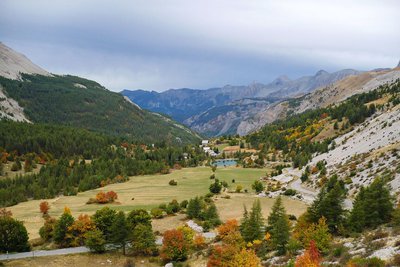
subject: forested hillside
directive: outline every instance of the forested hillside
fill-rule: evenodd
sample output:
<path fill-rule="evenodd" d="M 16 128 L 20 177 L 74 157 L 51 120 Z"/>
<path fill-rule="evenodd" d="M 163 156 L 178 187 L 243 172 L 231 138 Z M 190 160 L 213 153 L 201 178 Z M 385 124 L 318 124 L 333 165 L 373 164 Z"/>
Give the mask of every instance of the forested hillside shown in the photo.
<path fill-rule="evenodd" d="M 128 101 L 118 93 L 111 92 L 96 82 L 73 76 L 48 76 L 21 74 L 22 80 L 11 80 L 0 76 L 0 86 L 9 98 L 15 99 L 23 109 L 29 120 L 35 123 L 51 123 L 83 128 L 117 136 L 124 136 L 136 141 L 152 143 L 164 141 L 170 144 L 185 144 L 198 141 L 198 137 L 185 127 L 176 123 L 169 119 L 141 109 Z"/>
<path fill-rule="evenodd" d="M 188 166 L 196 166 L 205 159 L 201 149 L 190 146 L 149 146 L 125 142 L 123 138 L 96 133 L 85 130 L 63 126 L 21 123 L 8 121 L 2 121 L 0 127 L 0 206 L 10 206 L 29 199 L 51 198 L 60 194 L 73 195 L 80 191 L 101 187 L 111 183 L 125 182 L 129 176 L 158 173 L 168 173 L 170 168 L 177 166 L 183 167 Z M 23 174 L 13 178 L 4 173 L 3 164 L 12 164 L 11 171 L 24 170 Z M 33 169 L 38 168 L 38 164 L 43 165 L 37 173 L 31 173 Z"/>

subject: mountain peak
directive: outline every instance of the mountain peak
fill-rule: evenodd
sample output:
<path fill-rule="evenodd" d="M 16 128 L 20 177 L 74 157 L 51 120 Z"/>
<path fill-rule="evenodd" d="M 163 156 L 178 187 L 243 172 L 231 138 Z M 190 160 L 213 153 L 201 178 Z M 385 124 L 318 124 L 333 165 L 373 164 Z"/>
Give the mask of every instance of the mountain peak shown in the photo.
<path fill-rule="evenodd" d="M 317 76 L 323 75 L 326 74 L 330 74 L 326 71 L 324 70 L 320 70 L 314 75 Z"/>
<path fill-rule="evenodd" d="M 400 59 L 399 62 L 397 66 L 397 68 L 400 68 Z"/>
<path fill-rule="evenodd" d="M 272 83 L 276 85 L 280 85 L 290 81 L 290 78 L 289 77 L 285 75 L 282 75 L 280 76 L 274 80 L 273 81 Z"/>

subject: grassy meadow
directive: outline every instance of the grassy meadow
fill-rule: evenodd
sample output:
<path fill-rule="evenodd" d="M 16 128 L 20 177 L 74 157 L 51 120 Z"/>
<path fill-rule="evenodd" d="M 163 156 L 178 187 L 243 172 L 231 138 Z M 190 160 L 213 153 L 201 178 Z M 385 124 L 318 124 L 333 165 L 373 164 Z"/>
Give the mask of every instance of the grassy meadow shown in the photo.
<path fill-rule="evenodd" d="M 169 202 L 173 199 L 180 201 L 203 195 L 209 192 L 209 185 L 214 181 L 209 179 L 212 172 L 209 167 L 197 167 L 195 168 L 187 168 L 180 170 L 175 170 L 166 175 L 155 175 L 135 176 L 125 183 L 107 185 L 105 187 L 80 193 L 76 196 L 62 196 L 52 199 L 47 200 L 50 204 L 50 215 L 57 217 L 61 215 L 65 206 L 69 207 L 75 217 L 82 213 L 91 214 L 106 205 L 92 204 L 86 204 L 89 198 L 94 197 L 100 191 L 107 191 L 114 190 L 118 195 L 118 202 L 113 204 L 107 204 L 111 207 L 118 210 L 129 211 L 133 209 L 142 208 L 149 209 L 156 207 L 160 204 Z M 230 189 L 234 190 L 238 184 L 242 185 L 244 189 L 248 189 L 249 193 L 231 193 L 231 199 L 226 199 L 217 197 L 216 204 L 222 220 L 232 218 L 240 218 L 242 214 L 244 204 L 250 207 L 256 197 L 254 193 L 251 189 L 251 184 L 260 177 L 265 175 L 268 169 L 256 169 L 233 167 L 219 167 L 216 172 L 216 177 L 222 181 L 228 182 Z M 42 200 L 32 200 L 7 208 L 12 211 L 14 217 L 20 220 L 24 221 L 31 239 L 39 237 L 38 230 L 43 224 L 43 220 L 39 211 L 39 204 Z M 154 229 L 162 232 L 183 223 L 184 215 L 179 215 L 153 221 Z M 298 215 L 305 211 L 306 206 L 302 202 L 285 198 L 285 203 L 288 213 Z M 261 198 L 264 216 L 267 216 L 273 203 L 273 199 L 265 198 Z M 178 186 L 171 186 L 167 183 L 173 179 L 178 182 Z M 234 178 L 236 182 L 232 184 Z"/>

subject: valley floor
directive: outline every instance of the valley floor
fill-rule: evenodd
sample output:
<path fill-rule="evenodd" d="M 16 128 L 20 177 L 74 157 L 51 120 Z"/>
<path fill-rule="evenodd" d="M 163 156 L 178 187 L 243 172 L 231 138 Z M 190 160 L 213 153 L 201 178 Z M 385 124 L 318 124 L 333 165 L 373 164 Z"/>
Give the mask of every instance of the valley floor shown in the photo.
<path fill-rule="evenodd" d="M 155 175 L 135 176 L 125 183 L 113 184 L 101 188 L 80 193 L 76 196 L 62 196 L 53 199 L 47 200 L 50 204 L 50 215 L 56 217 L 61 215 L 65 206 L 69 207 L 76 218 L 81 213 L 92 214 L 105 205 L 85 204 L 89 199 L 94 197 L 100 191 L 115 191 L 118 195 L 118 203 L 110 204 L 113 209 L 127 211 L 139 208 L 151 209 L 162 203 L 167 203 L 174 199 L 180 201 L 209 193 L 209 185 L 214 181 L 209 179 L 212 173 L 210 167 L 196 167 L 173 171 L 166 175 Z M 234 190 L 238 184 L 243 185 L 243 190 L 247 189 L 249 193 L 230 193 L 230 199 L 217 197 L 215 202 L 222 220 L 233 218 L 241 219 L 243 211 L 243 205 L 250 207 L 257 197 L 250 187 L 252 183 L 270 171 L 269 169 L 256 169 L 235 167 L 217 168 L 216 176 L 219 180 L 228 182 L 230 190 Z M 32 200 L 7 208 L 13 213 L 13 217 L 24 222 L 31 240 L 39 237 L 38 232 L 44 221 L 39 210 L 39 205 L 42 200 Z M 153 220 L 153 230 L 162 232 L 180 225 L 184 223 L 185 215 L 180 214 L 176 215 L 157 220 Z M 301 201 L 285 198 L 284 203 L 288 213 L 298 216 L 304 212 L 307 206 Z M 260 198 L 264 217 L 267 217 L 271 209 L 274 199 L 264 197 Z M 167 183 L 173 179 L 178 182 L 178 186 L 171 186 Z M 236 183 L 231 183 L 234 178 Z"/>

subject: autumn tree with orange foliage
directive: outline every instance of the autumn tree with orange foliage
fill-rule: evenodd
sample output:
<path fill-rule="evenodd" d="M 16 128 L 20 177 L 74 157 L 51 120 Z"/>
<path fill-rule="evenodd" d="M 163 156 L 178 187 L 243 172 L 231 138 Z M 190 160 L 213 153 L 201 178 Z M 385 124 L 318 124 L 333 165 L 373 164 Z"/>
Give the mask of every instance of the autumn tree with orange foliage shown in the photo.
<path fill-rule="evenodd" d="M 295 263 L 295 267 L 320 267 L 321 258 L 318 250 L 316 246 L 315 241 L 311 240 L 309 247 L 302 255 L 297 258 Z"/>
<path fill-rule="evenodd" d="M 212 251 L 207 264 L 207 267 L 219 267 L 242 266 L 259 266 L 260 261 L 253 249 L 245 249 L 245 242 L 239 231 L 239 226 L 237 220 L 229 220 L 218 228 L 218 238 L 222 241 L 222 245 L 215 245 L 212 249 Z"/>
<path fill-rule="evenodd" d="M 200 234 L 197 234 L 194 238 L 193 243 L 194 247 L 198 250 L 200 250 L 206 248 L 207 246 L 205 238 Z"/>
<path fill-rule="evenodd" d="M 117 193 L 114 192 L 114 191 L 110 191 L 106 193 L 106 198 L 107 198 L 109 202 L 114 202 L 118 197 Z"/>
<path fill-rule="evenodd" d="M 164 231 L 163 240 L 163 244 L 160 255 L 164 262 L 171 261 L 181 261 L 186 260 L 187 256 L 188 256 L 189 246 L 186 241 L 183 231 L 174 229 L 170 230 Z"/>
<path fill-rule="evenodd" d="M 50 208 L 49 203 L 46 201 L 44 201 L 40 203 L 39 208 L 40 206 L 40 211 L 43 215 L 43 217 L 44 217 L 48 216 L 48 212 Z"/>
<path fill-rule="evenodd" d="M 91 219 L 89 215 L 85 214 L 80 214 L 82 215 L 79 215 L 78 219 L 74 221 L 72 225 L 68 227 L 66 238 L 67 239 L 69 244 L 74 247 L 84 245 L 84 236 L 86 232 L 94 230 L 96 228 L 94 223 Z"/>
<path fill-rule="evenodd" d="M 89 198 L 88 204 L 95 203 L 103 204 L 110 203 L 114 202 L 118 197 L 117 193 L 116 193 L 113 191 L 105 192 L 101 191 L 97 193 L 95 199 L 91 198 L 90 200 Z"/>

